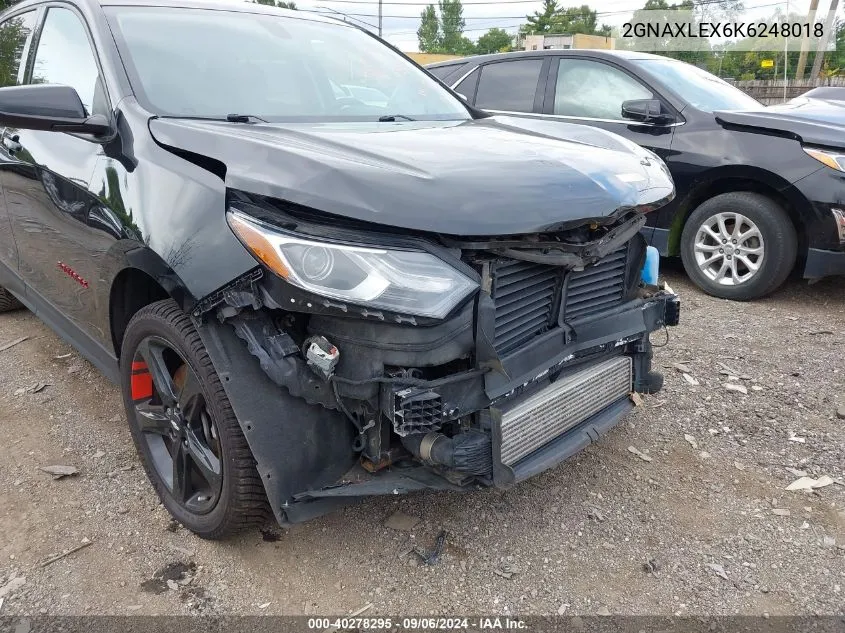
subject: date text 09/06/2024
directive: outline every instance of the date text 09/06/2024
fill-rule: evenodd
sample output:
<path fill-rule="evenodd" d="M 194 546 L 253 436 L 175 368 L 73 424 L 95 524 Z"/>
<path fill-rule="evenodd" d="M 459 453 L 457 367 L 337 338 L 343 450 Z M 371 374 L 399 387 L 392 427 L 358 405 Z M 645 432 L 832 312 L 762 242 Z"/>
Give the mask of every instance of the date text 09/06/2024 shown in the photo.
<path fill-rule="evenodd" d="M 517 618 L 495 616 L 473 618 L 461 617 L 360 617 L 349 616 L 337 618 L 323 617 L 309 618 L 307 624 L 309 630 L 345 630 L 349 629 L 366 630 L 400 630 L 427 631 L 452 630 L 466 630 L 471 628 L 475 630 L 527 630 L 528 624 L 524 621 Z"/>

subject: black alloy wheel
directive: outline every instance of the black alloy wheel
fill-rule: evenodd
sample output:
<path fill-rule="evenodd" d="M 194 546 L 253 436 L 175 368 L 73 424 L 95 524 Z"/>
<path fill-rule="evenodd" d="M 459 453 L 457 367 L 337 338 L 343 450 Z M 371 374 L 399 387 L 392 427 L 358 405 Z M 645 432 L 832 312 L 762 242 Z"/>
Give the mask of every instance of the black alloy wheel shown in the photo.
<path fill-rule="evenodd" d="M 206 403 L 196 374 L 176 350 L 160 337 L 148 336 L 139 345 L 132 362 L 131 390 L 135 416 L 153 466 L 174 499 L 192 513 L 205 514 L 214 508 L 220 496 L 223 477 L 222 455 L 218 431 L 206 407 Z"/>
<path fill-rule="evenodd" d="M 270 516 L 266 495 L 252 454 L 217 373 L 191 318 L 170 299 L 151 304 L 138 311 L 127 326 L 121 350 L 121 383 L 129 426 L 147 475 L 165 507 L 176 520 L 203 538 L 220 539 L 244 529 L 262 526 Z"/>

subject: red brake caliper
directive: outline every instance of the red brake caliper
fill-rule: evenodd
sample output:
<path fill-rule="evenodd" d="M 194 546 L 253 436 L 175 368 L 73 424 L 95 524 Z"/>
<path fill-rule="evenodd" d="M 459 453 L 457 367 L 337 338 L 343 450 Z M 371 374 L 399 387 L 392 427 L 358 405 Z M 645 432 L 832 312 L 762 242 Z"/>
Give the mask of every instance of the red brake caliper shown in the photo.
<path fill-rule="evenodd" d="M 152 397 L 153 393 L 153 387 L 152 378 L 146 363 L 142 361 L 133 361 L 131 368 L 132 369 L 131 380 L 131 396 L 133 401 L 148 399 Z"/>

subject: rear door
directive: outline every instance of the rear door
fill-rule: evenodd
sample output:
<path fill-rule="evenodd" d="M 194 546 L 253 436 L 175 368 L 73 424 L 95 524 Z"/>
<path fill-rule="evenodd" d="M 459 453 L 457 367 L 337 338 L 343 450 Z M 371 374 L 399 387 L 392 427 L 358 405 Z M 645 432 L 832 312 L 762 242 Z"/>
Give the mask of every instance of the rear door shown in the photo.
<path fill-rule="evenodd" d="M 551 59 L 548 57 L 521 57 L 485 63 L 464 78 L 455 86 L 455 90 L 465 96 L 470 103 L 481 109 L 491 112 L 506 112 L 512 114 L 535 113 L 540 112 L 544 98 L 545 78 Z"/>
<path fill-rule="evenodd" d="M 38 9 L 29 9 L 6 18 L 0 25 L 0 87 L 20 85 L 23 81 L 33 32 L 37 23 Z M 24 287 L 18 272 L 18 251 L 12 229 L 5 198 L 0 194 L 0 285 L 10 289 L 20 295 L 24 295 Z M 10 159 L 8 152 L 4 146 L 0 154 L 0 171 L 4 170 L 2 163 L 7 163 Z M 0 127 L 0 136 L 5 131 Z M 11 139 L 5 143 L 15 142 Z"/>

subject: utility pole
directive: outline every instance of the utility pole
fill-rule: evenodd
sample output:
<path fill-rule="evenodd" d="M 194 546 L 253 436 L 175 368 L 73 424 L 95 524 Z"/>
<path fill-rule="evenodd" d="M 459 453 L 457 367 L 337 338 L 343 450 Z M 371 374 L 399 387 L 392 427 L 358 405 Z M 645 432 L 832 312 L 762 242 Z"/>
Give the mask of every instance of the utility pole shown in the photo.
<path fill-rule="evenodd" d="M 828 15 L 825 21 L 823 35 L 819 40 L 816 55 L 810 77 L 811 80 L 817 80 L 819 75 L 824 58 L 830 34 L 834 27 L 834 20 L 838 5 L 838 0 L 832 0 Z"/>
<path fill-rule="evenodd" d="M 381 39 L 382 35 L 382 8 L 383 4 L 382 0 L 379 0 L 378 7 L 378 35 Z"/>
<path fill-rule="evenodd" d="M 799 58 L 796 70 L 795 78 L 798 82 L 803 79 L 809 48 L 809 33 L 805 33 L 802 38 Z M 807 22 L 811 29 L 815 21 L 816 13 L 818 6 L 819 0 L 811 0 L 810 6 L 807 18 Z"/>

